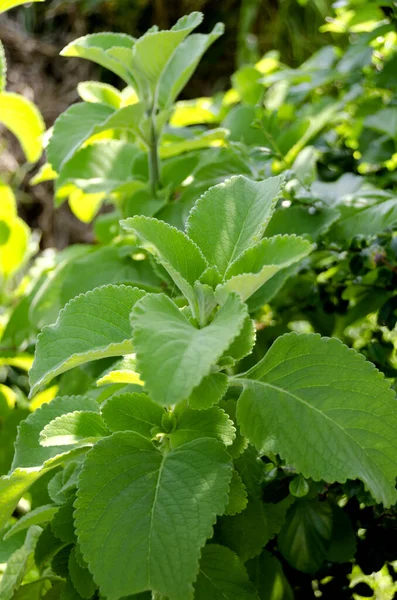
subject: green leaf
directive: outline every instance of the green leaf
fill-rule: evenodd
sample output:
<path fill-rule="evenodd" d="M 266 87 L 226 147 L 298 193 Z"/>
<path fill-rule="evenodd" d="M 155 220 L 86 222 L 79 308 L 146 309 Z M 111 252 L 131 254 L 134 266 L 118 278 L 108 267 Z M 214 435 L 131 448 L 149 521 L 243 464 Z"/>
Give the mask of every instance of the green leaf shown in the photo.
<path fill-rule="evenodd" d="M 52 134 L 47 149 L 47 154 L 48 160 L 54 170 L 59 172 L 62 164 L 72 157 L 75 151 L 80 147 L 83 142 L 91 136 L 98 125 L 103 123 L 114 113 L 114 109 L 106 105 L 97 103 L 78 103 L 69 107 L 56 121 L 54 125 Z"/>
<path fill-rule="evenodd" d="M 277 236 L 270 238 L 266 238 L 244 251 L 228 268 L 225 275 L 226 283 L 221 286 L 220 290 L 222 294 L 234 291 L 238 293 L 243 301 L 247 299 L 277 272 L 301 260 L 311 252 L 313 246 L 305 239 L 293 235 L 289 236 Z"/>
<path fill-rule="evenodd" d="M 23 4 L 27 4 L 26 0 L 0 0 L 0 13 L 7 11 L 15 7 L 19 6 Z M 45 0 L 30 0 L 33 2 L 42 2 Z"/>
<path fill-rule="evenodd" d="M 81 37 L 68 44 L 61 52 L 62 56 L 83 58 L 94 62 L 113 72 L 126 81 L 126 83 L 133 83 L 132 77 L 127 68 L 124 64 L 111 55 L 110 50 L 117 48 L 123 48 L 130 52 L 135 43 L 135 39 L 125 34 L 102 32 Z"/>
<path fill-rule="evenodd" d="M 57 553 L 65 547 L 64 543 L 54 536 L 50 523 L 42 531 L 35 548 L 35 553 L 34 557 L 36 565 L 41 570 L 45 565 L 49 565 Z"/>
<path fill-rule="evenodd" d="M 225 411 L 217 407 L 213 407 L 206 410 L 195 411 L 189 408 L 184 408 L 176 423 L 175 428 L 170 435 L 171 447 L 176 448 L 186 443 L 198 438 L 215 438 L 221 441 L 227 446 L 233 443 L 235 436 L 235 429 L 232 422 Z"/>
<path fill-rule="evenodd" d="M 44 404 L 34 412 L 18 426 L 18 434 L 15 446 L 15 453 L 12 465 L 12 469 L 16 469 L 20 467 L 39 467 L 48 460 L 68 450 L 73 450 L 73 445 L 68 448 L 64 446 L 45 448 L 39 444 L 39 439 L 40 433 L 46 425 L 61 415 L 76 410 L 84 410 L 92 412 L 98 412 L 99 408 L 97 403 L 94 399 L 83 396 L 65 396 L 56 398 L 47 404 Z"/>
<path fill-rule="evenodd" d="M 202 410 L 207 409 L 218 403 L 225 394 L 228 387 L 228 377 L 223 373 L 211 373 L 202 379 L 201 383 L 193 390 L 189 398 L 189 405 L 196 410 Z"/>
<path fill-rule="evenodd" d="M 192 287 L 208 266 L 208 264 L 197 245 L 181 231 L 163 221 L 141 216 L 136 216 L 121 222 L 122 227 L 129 232 L 134 232 L 141 241 L 142 247 L 154 255 L 156 259 L 167 271 L 186 298 L 193 302 L 194 296 Z"/>
<path fill-rule="evenodd" d="M 67 579 L 62 590 L 61 596 L 60 596 L 59 600 L 81 600 L 82 598 L 78 592 L 77 591 L 70 579 Z"/>
<path fill-rule="evenodd" d="M 170 30 L 164 31 L 150 31 L 137 40 L 132 50 L 131 65 L 131 71 L 138 85 L 140 99 L 147 101 L 149 105 L 157 101 L 157 90 L 169 62 L 177 48 L 190 32 L 198 26 L 202 22 L 203 15 L 198 12 L 192 12 L 191 14 L 181 18 Z"/>
<path fill-rule="evenodd" d="M 210 372 L 212 367 L 238 334 L 247 315 L 246 308 L 235 295 L 230 295 L 209 325 L 201 329 L 196 329 L 170 299 L 164 295 L 149 294 L 136 305 L 132 312 L 133 337 L 136 350 L 138 368 L 147 389 L 153 400 L 163 405 L 175 404 L 189 397 L 192 392 Z"/>
<path fill-rule="evenodd" d="M 291 501 L 288 499 L 277 505 L 264 504 L 261 499 L 251 497 L 249 493 L 248 498 L 248 504 L 244 510 L 233 516 L 222 516 L 218 525 L 221 541 L 226 545 L 236 552 L 243 562 L 259 554 L 264 546 L 267 544 L 282 526 L 283 520 Z"/>
<path fill-rule="evenodd" d="M 364 121 L 364 125 L 381 133 L 387 134 L 389 136 L 393 138 L 397 138 L 397 111 L 396 107 L 390 107 L 377 112 L 366 117 Z"/>
<path fill-rule="evenodd" d="M 111 432 L 126 431 L 132 431 L 137 433 L 151 440 L 151 430 L 155 427 L 160 427 L 162 418 L 165 413 L 164 409 L 154 402 L 145 394 L 134 393 L 128 394 L 126 393 L 110 397 L 104 404 L 101 409 L 101 413 L 106 425 Z"/>
<path fill-rule="evenodd" d="M 9 475 L 2 476 L 0 479 L 0 528 L 4 527 L 7 523 L 20 499 L 25 492 L 41 475 L 40 469 L 36 468 L 37 469 L 17 469 Z"/>
<path fill-rule="evenodd" d="M 278 338 L 264 358 L 241 378 L 244 390 L 238 402 L 237 418 L 243 433 L 263 454 L 280 454 L 284 460 L 307 478 L 332 482 L 360 478 L 377 501 L 389 506 L 396 501 L 395 483 L 397 456 L 395 433 L 397 426 L 397 408 L 394 394 L 389 384 L 377 370 L 359 354 L 345 346 L 337 339 L 320 338 L 317 334 L 302 335 L 291 333 Z"/>
<path fill-rule="evenodd" d="M 145 295 L 144 291 L 122 285 L 118 286 L 109 285 L 100 287 L 79 296 L 69 302 L 61 311 L 55 324 L 44 328 L 38 339 L 34 362 L 30 372 L 31 396 L 42 386 L 58 375 L 72 368 L 90 361 L 105 357 L 118 356 L 132 353 L 131 330 L 129 316 L 131 309 L 136 302 Z"/>
<path fill-rule="evenodd" d="M 357 210 L 340 219 L 333 227 L 330 233 L 333 236 L 339 241 L 349 241 L 356 235 L 370 236 L 380 233 L 387 228 L 393 225 L 397 220 L 397 206 L 396 199 L 394 198 Z"/>
<path fill-rule="evenodd" d="M 97 413 L 82 411 L 75 411 L 57 417 L 52 421 L 46 425 L 40 434 L 40 444 L 45 447 L 72 445 L 91 445 L 103 437 L 107 436 L 109 432 L 101 416 Z"/>
<path fill-rule="evenodd" d="M 215 544 L 209 544 L 203 548 L 200 563 L 200 567 L 197 579 L 195 585 L 195 600 L 258 600 L 258 596 L 255 588 L 249 579 L 244 566 L 236 555 L 228 548 Z"/>
<path fill-rule="evenodd" d="M 250 354 L 255 343 L 256 337 L 256 333 L 255 322 L 251 318 L 247 317 L 244 322 L 242 329 L 240 333 L 235 339 L 226 352 L 227 356 L 231 357 L 234 361 L 238 361 Z"/>
<path fill-rule="evenodd" d="M 221 145 L 228 136 L 228 130 L 221 128 L 214 128 L 214 129 L 197 134 L 193 137 L 185 139 L 175 140 L 175 136 L 171 136 L 168 139 L 166 134 L 162 136 L 161 140 L 160 151 L 159 149 L 160 158 L 165 159 L 178 156 L 183 153 L 208 148 L 215 145 Z M 227 174 L 229 174 L 229 170 L 227 170 Z"/>
<path fill-rule="evenodd" d="M 134 261 L 131 257 L 134 247 L 122 248 L 112 245 L 98 248 L 85 248 L 82 253 L 68 257 L 47 277 L 35 295 L 32 302 L 29 315 L 32 322 L 38 327 L 51 324 L 55 322 L 59 312 L 68 301 L 80 294 L 106 284 L 121 284 L 125 283 L 150 291 L 161 291 L 160 282 L 154 273 L 149 260 Z M 76 251 L 78 246 L 72 246 Z"/>
<path fill-rule="evenodd" d="M 122 95 L 116 87 L 105 83 L 94 81 L 86 81 L 78 83 L 77 90 L 81 99 L 86 102 L 89 102 L 105 104 L 116 109 L 120 108 L 122 100 Z"/>
<path fill-rule="evenodd" d="M 110 193 L 132 178 L 132 166 L 138 152 L 135 145 L 116 140 L 102 140 L 79 150 L 63 166 L 56 181 L 57 205 L 70 194 L 70 183 L 88 194 L 96 194 L 102 192 Z"/>
<path fill-rule="evenodd" d="M 284 574 L 280 561 L 266 550 L 264 550 L 261 555 L 249 561 L 245 565 L 251 581 L 255 584 L 261 600 L 294 600 L 294 595 L 290 586 Z"/>
<path fill-rule="evenodd" d="M 289 485 L 289 493 L 295 497 L 300 498 L 305 496 L 309 493 L 310 489 L 309 482 L 301 475 L 296 476 L 298 477 L 293 478 Z"/>
<path fill-rule="evenodd" d="M 77 547 L 75 546 L 70 553 L 69 562 L 69 570 L 70 578 L 76 590 L 81 597 L 88 600 L 92 598 L 96 591 L 97 587 L 93 580 L 92 576 L 87 567 L 81 564 L 81 558 L 78 554 Z"/>
<path fill-rule="evenodd" d="M 104 596 L 115 598 L 148 590 L 152 590 L 177 600 L 190 600 L 194 597 L 192 583 L 197 573 L 200 549 L 211 534 L 216 515 L 222 513 L 227 501 L 227 492 L 231 476 L 230 459 L 221 443 L 212 439 L 198 439 L 163 454 L 151 443 L 138 435 L 130 433 L 117 433 L 99 442 L 88 455 L 81 472 L 75 516 L 78 538 L 83 555 Z"/>
<path fill-rule="evenodd" d="M 21 145 L 28 162 L 36 162 L 40 157 L 42 153 L 42 142 L 41 137 L 45 130 L 45 124 L 39 111 L 32 102 L 18 94 L 2 91 L 0 94 L 0 123 L 4 124 L 15 136 Z"/>
<path fill-rule="evenodd" d="M 8 561 L 0 582 L 0 596 L 1 600 L 12 600 L 14 593 L 19 587 L 29 567 L 29 562 L 42 529 L 37 526 L 32 526 L 28 531 L 24 545 L 13 554 Z"/>
<path fill-rule="evenodd" d="M 349 518 L 342 508 L 336 505 L 332 505 L 333 522 L 332 535 L 326 559 L 328 561 L 339 563 L 346 563 L 354 558 L 357 548 L 356 533 Z"/>
<path fill-rule="evenodd" d="M 327 502 L 321 502 L 317 500 L 298 500 L 289 510 L 286 521 L 278 536 L 278 546 L 285 559 L 296 569 L 308 573 L 315 573 L 320 567 L 327 555 L 332 534 L 332 508 Z"/>
<path fill-rule="evenodd" d="M 261 182 L 254 182 L 242 176 L 235 176 L 225 182 L 211 188 L 198 200 L 189 215 L 187 222 L 187 233 L 200 248 L 208 262 L 218 268 L 221 275 L 224 276 L 228 268 L 239 255 L 250 246 L 260 240 L 273 211 L 277 198 L 281 191 L 282 177 L 273 177 Z"/>
<path fill-rule="evenodd" d="M 7 67 L 5 54 L 3 45 L 0 40 L 0 94 L 5 89 L 6 83 Z"/>
<path fill-rule="evenodd" d="M 228 503 L 225 510 L 225 515 L 233 516 L 243 511 L 246 507 L 248 502 L 246 489 L 239 474 L 236 470 L 233 470 L 232 477 L 230 485 L 229 494 L 229 498 Z"/>
<path fill-rule="evenodd" d="M 17 520 L 7 532 L 4 536 L 4 540 L 28 528 L 33 525 L 40 525 L 47 522 L 52 520 L 58 509 L 58 507 L 53 505 L 42 505 L 32 510 L 25 514 Z"/>
<path fill-rule="evenodd" d="M 159 90 L 159 105 L 163 108 L 171 106 L 193 74 L 201 58 L 206 51 L 224 32 L 224 27 L 222 23 L 217 23 L 210 34 L 194 34 L 185 39 L 177 48 L 167 65 L 163 74 Z"/>
<path fill-rule="evenodd" d="M 326 207 L 316 208 L 314 213 L 310 207 L 291 205 L 290 207 L 281 207 L 276 210 L 266 230 L 266 236 L 272 236 L 282 234 L 294 234 L 307 237 L 311 240 L 315 241 L 328 230 L 335 221 L 339 218 L 340 214 L 338 210 Z"/>
<path fill-rule="evenodd" d="M 65 503 L 60 507 L 51 524 L 51 528 L 54 535 L 65 544 L 74 544 L 76 541 L 76 536 L 74 524 L 74 505 L 76 498 L 74 493 L 69 496 Z"/>

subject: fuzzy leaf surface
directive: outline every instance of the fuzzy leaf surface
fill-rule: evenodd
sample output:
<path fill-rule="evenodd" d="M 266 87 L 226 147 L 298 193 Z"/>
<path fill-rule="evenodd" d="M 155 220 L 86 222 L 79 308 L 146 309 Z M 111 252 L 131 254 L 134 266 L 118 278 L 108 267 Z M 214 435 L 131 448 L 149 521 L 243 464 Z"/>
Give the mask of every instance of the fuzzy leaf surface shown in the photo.
<path fill-rule="evenodd" d="M 209 373 L 212 366 L 216 362 L 238 334 L 247 315 L 246 308 L 235 295 L 229 295 L 224 305 L 220 308 L 213 321 L 207 326 L 201 329 L 194 327 L 185 316 L 167 296 L 158 294 L 149 294 L 134 307 L 132 314 L 133 336 L 139 369 L 147 389 L 153 400 L 163 405 L 175 404 L 189 397 L 191 393 Z"/>
<path fill-rule="evenodd" d="M 181 231 L 163 221 L 141 216 L 135 216 L 122 222 L 123 228 L 136 234 L 140 240 L 143 248 L 150 252 L 167 271 L 181 291 L 188 299 L 192 298 L 192 287 L 208 266 L 208 264 L 197 245 Z"/>
<path fill-rule="evenodd" d="M 247 248 L 260 240 L 274 209 L 276 199 L 280 193 L 283 181 L 282 177 L 273 177 L 260 182 L 254 182 L 243 176 L 236 176 L 211 188 L 199 198 L 189 215 L 187 223 L 187 232 L 189 236 L 199 246 L 208 262 L 218 268 L 223 277 L 234 260 Z"/>
<path fill-rule="evenodd" d="M 113 396 L 106 401 L 101 410 L 102 416 L 107 426 L 111 432 L 126 431 L 133 431 L 149 439 L 151 438 L 151 430 L 155 427 L 160 427 L 162 418 L 165 413 L 163 408 L 149 398 L 146 394 L 132 393 L 126 393 Z"/>
<path fill-rule="evenodd" d="M 132 353 L 131 330 L 129 315 L 134 304 L 146 293 L 141 290 L 121 285 L 117 286 L 109 285 L 100 287 L 79 296 L 70 301 L 61 311 L 55 324 L 44 328 L 38 339 L 34 363 L 30 372 L 31 394 L 33 395 L 39 388 L 59 374 L 84 363 L 101 358 Z"/>
<path fill-rule="evenodd" d="M 218 439 L 228 446 L 233 443 L 235 436 L 235 429 L 232 422 L 226 412 L 218 407 L 213 407 L 206 410 L 196 411 L 186 407 L 177 421 L 175 429 L 170 435 L 171 446 L 175 448 L 195 439 L 205 437 Z"/>
<path fill-rule="evenodd" d="M 335 339 L 322 338 L 316 334 L 301 335 L 292 333 L 279 337 L 263 359 L 242 377 L 244 390 L 238 402 L 237 418 L 242 431 L 262 454 L 277 453 L 306 477 L 331 482 L 360 478 L 377 501 L 389 506 L 396 501 L 395 481 L 397 466 L 397 406 L 394 393 L 385 379 L 364 357 Z"/>
<path fill-rule="evenodd" d="M 40 444 L 46 447 L 82 444 L 87 445 L 91 445 L 101 438 L 106 437 L 109 433 L 102 418 L 98 413 L 83 411 L 75 411 L 57 417 L 52 421 L 46 425 L 40 434 Z"/>
<path fill-rule="evenodd" d="M 301 260 L 310 253 L 312 246 L 307 240 L 293 235 L 290 236 L 277 236 L 265 239 L 244 251 L 230 266 L 225 275 L 226 283 L 221 286 L 222 292 L 227 291 L 234 291 L 240 294 L 243 301 L 247 299 L 277 272 Z"/>
<path fill-rule="evenodd" d="M 119 432 L 97 443 L 88 456 L 81 473 L 75 515 L 76 528 L 82 553 L 102 592 L 109 600 L 114 600 L 127 595 L 152 590 L 176 600 L 191 600 L 193 596 L 193 582 L 197 574 L 200 549 L 211 534 L 216 515 L 222 513 L 227 502 L 227 493 L 231 475 L 230 459 L 221 443 L 212 439 L 196 439 L 163 455 L 154 445 L 137 434 Z"/>

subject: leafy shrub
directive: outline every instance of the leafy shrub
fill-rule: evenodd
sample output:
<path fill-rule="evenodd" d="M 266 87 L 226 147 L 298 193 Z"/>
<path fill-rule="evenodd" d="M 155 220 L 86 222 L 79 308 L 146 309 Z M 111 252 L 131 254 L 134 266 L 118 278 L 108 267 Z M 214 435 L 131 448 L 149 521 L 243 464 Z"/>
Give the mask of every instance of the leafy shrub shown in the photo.
<path fill-rule="evenodd" d="M 19 368 L 22 350 L 30 353 L 40 328 L 30 379 L 31 413 L 19 424 L 12 466 L 0 480 L 0 519 L 4 532 L 0 553 L 6 566 L 0 585 L 0 598 L 166 598 L 173 600 L 220 598 L 326 598 L 377 593 L 369 573 L 380 571 L 377 582 L 393 577 L 396 489 L 395 311 L 396 253 L 393 226 L 397 219 L 394 194 L 396 121 L 392 82 L 396 35 L 391 14 L 386 20 L 375 2 L 363 12 L 357 3 L 339 11 L 329 26 L 355 35 L 347 50 L 326 46 L 297 69 L 286 68 L 274 53 L 232 75 L 233 88 L 218 96 L 186 102 L 175 101 L 208 47 L 223 33 L 221 24 L 208 34 L 191 33 L 202 22 L 199 12 L 182 18 L 168 31 L 154 28 L 137 40 L 123 34 L 103 33 L 77 39 L 62 54 L 93 60 L 124 80 L 124 90 L 92 81 L 78 86 L 81 99 L 56 120 L 47 148 L 48 162 L 32 180 L 55 179 L 55 203 L 68 201 L 77 218 L 93 223 L 97 243 L 38 258 L 10 306 L 2 337 L 4 365 Z M 27 381 L 21 381 L 17 392 L 23 401 Z M 13 412 L 6 393 L 7 417 Z"/>

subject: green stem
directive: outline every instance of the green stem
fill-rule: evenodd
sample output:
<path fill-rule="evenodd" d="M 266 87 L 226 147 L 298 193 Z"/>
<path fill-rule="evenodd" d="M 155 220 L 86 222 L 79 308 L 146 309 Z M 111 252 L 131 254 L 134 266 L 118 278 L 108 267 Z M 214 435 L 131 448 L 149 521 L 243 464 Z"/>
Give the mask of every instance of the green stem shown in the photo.
<path fill-rule="evenodd" d="M 154 197 L 157 197 L 158 190 L 160 186 L 160 163 L 158 149 L 158 140 L 156 131 L 154 115 L 154 110 L 151 113 L 150 135 L 149 156 L 149 172 L 151 191 Z"/>

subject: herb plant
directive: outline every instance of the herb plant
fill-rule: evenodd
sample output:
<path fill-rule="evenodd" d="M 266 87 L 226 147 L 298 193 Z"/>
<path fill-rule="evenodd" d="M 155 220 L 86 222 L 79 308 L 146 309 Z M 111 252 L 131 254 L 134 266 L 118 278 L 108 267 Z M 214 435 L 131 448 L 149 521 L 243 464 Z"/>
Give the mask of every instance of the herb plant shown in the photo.
<path fill-rule="evenodd" d="M 397 409 L 394 387 L 393 330 L 395 323 L 393 157 L 388 150 L 397 133 L 379 128 L 383 103 L 392 98 L 384 71 L 372 69 L 381 43 L 385 62 L 392 61 L 393 22 L 375 22 L 370 34 L 342 53 L 326 47 L 297 70 L 287 69 L 271 54 L 254 66 L 243 67 L 233 76 L 233 88 L 221 97 L 175 102 L 203 54 L 222 32 L 220 24 L 208 35 L 191 33 L 201 23 L 201 14 L 191 13 L 167 32 L 153 28 L 138 40 L 122 34 L 100 33 L 73 41 L 62 53 L 92 60 L 121 77 L 126 86 L 122 91 L 94 81 L 79 85 L 82 101 L 69 108 L 55 123 L 47 149 L 48 162 L 32 182 L 55 179 L 55 202 L 67 200 L 78 218 L 94 222 L 97 245 L 71 247 L 43 265 L 4 328 L 2 343 L 26 350 L 40 328 L 30 378 L 30 396 L 38 407 L 19 425 L 11 471 L 0 479 L 0 524 L 4 529 L 0 553 L 7 565 L 0 583 L 0 598 L 120 599 L 131 598 L 175 600 L 308 598 L 320 584 L 323 597 L 352 597 L 346 578 L 356 551 L 358 563 L 367 573 L 357 529 L 386 515 L 392 521 L 396 505 Z M 359 78 L 346 63 L 353 59 L 364 62 Z M 376 140 L 382 152 L 367 155 L 367 139 Z M 21 343 L 16 322 L 23 316 L 28 331 Z M 41 405 L 40 395 L 55 388 L 57 397 Z M 350 582 L 368 586 L 364 575 L 352 572 Z M 369 105 L 356 91 L 370 88 L 373 94 Z M 385 551 L 375 570 L 397 557 Z M 374 341 L 390 355 L 368 351 Z M 96 216 L 102 204 L 112 205 L 112 211 Z M 30 496 L 30 511 L 19 500 Z M 324 64 L 333 76 L 324 78 Z M 376 361 L 379 371 L 363 354 Z"/>

